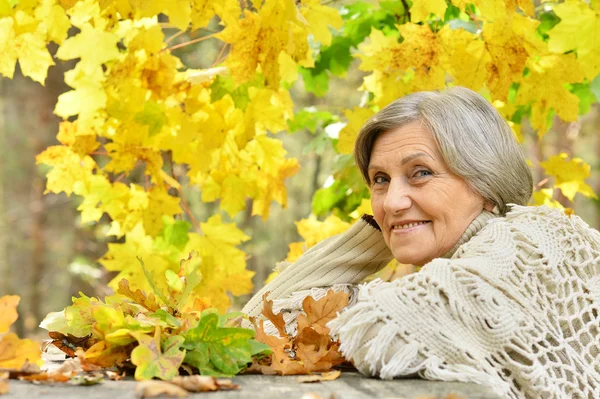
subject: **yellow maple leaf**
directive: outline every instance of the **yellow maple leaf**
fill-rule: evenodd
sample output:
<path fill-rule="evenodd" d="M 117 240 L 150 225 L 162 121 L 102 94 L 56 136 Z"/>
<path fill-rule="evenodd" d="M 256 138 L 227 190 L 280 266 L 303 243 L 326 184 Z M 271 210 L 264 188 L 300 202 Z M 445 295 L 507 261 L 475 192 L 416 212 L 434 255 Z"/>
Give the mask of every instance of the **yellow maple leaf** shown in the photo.
<path fill-rule="evenodd" d="M 220 19 L 225 25 L 236 23 L 241 13 L 241 8 L 238 0 L 193 0 L 191 3 L 192 9 L 191 13 L 192 31 L 206 26 L 216 13 Z"/>
<path fill-rule="evenodd" d="M 577 50 L 577 58 L 583 68 L 586 78 L 590 80 L 594 79 L 600 72 L 600 24 L 600 9 L 592 9 L 585 1 L 569 1 L 554 6 L 553 10 L 561 21 L 548 32 L 549 37 L 548 46 L 549 50 L 553 52 L 563 53 L 573 50 Z"/>
<path fill-rule="evenodd" d="M 40 366 L 44 363 L 41 357 L 40 343 L 27 339 L 19 339 L 17 335 L 13 333 L 8 333 L 0 338 L 0 368 L 11 369 L 21 369 L 26 363 L 35 364 Z"/>
<path fill-rule="evenodd" d="M 237 228 L 234 223 L 228 224 L 223 223 L 220 215 L 213 215 L 207 222 L 199 224 L 203 234 L 189 233 L 189 240 L 184 249 L 183 253 L 188 253 L 195 250 L 200 254 L 202 261 L 199 271 L 202 275 L 202 279 L 200 283 L 194 290 L 196 297 L 202 297 L 204 301 L 224 312 L 231 305 L 227 292 L 236 295 L 242 295 L 251 292 L 253 272 L 246 270 L 246 258 L 244 252 L 235 247 L 250 238 Z"/>
<path fill-rule="evenodd" d="M 415 0 L 410 9 L 411 21 L 415 23 L 424 21 L 428 18 L 430 14 L 434 14 L 437 18 L 443 19 L 446 11 L 447 7 L 445 0 Z"/>
<path fill-rule="evenodd" d="M 536 206 L 545 205 L 554 208 L 561 209 L 565 208 L 557 201 L 553 199 L 554 189 L 549 188 L 547 189 L 542 189 L 532 192 L 532 198 L 531 203 Z"/>
<path fill-rule="evenodd" d="M 441 60 L 444 67 L 452 77 L 454 84 L 467 87 L 475 91 L 479 91 L 483 86 L 486 80 L 487 74 L 487 65 L 491 60 L 489 53 L 487 52 L 485 42 L 481 40 L 481 36 L 469 32 L 463 29 L 452 29 L 447 25 L 445 25 L 438 33 L 439 38 L 444 49 Z"/>
<path fill-rule="evenodd" d="M 218 37 L 225 42 L 234 45 L 225 63 L 235 81 L 239 83 L 247 82 L 254 77 L 259 66 L 265 78 L 266 85 L 274 90 L 279 88 L 280 80 L 279 53 L 283 51 L 287 52 L 293 60 L 301 64 L 309 60 L 308 29 L 298 18 L 299 14 L 293 0 L 267 0 L 258 8 L 258 12 L 244 11 L 244 17 L 235 23 L 228 24 Z"/>
<path fill-rule="evenodd" d="M 18 27 L 12 18 L 2 18 L 0 21 L 0 73 L 9 78 L 13 78 L 16 63 L 18 59 L 23 75 L 30 77 L 34 80 L 43 84 L 46 78 L 48 68 L 55 64 L 46 47 L 45 34 L 39 31 L 31 32 L 26 31 L 19 34 L 16 30 Z"/>
<path fill-rule="evenodd" d="M 46 193 L 49 192 L 57 193 L 64 192 L 69 196 L 73 191 L 74 186 L 77 182 L 88 180 L 92 174 L 97 165 L 91 157 L 87 156 L 81 157 L 66 146 L 51 146 L 43 152 L 36 156 L 36 164 L 46 164 L 54 167 L 47 175 Z"/>
<path fill-rule="evenodd" d="M 590 165 L 581 159 L 577 158 L 568 159 L 569 157 L 565 152 L 558 155 L 552 156 L 546 161 L 540 163 L 548 175 L 555 177 L 555 187 L 560 189 L 563 194 L 572 202 L 577 192 L 589 198 L 598 198 L 593 190 L 584 180 L 590 176 Z"/>
<path fill-rule="evenodd" d="M 81 131 L 78 130 L 78 121 L 72 122 L 64 121 L 59 124 L 59 131 L 56 138 L 63 144 L 69 147 L 77 154 L 81 156 L 84 156 L 89 154 L 96 150 L 101 144 L 97 142 L 95 133 L 93 130 Z"/>
<path fill-rule="evenodd" d="M 369 37 L 370 42 L 359 46 L 360 53 L 358 55 L 362 62 L 360 66 L 361 70 L 374 72 L 364 79 L 364 87 L 375 94 L 374 103 L 382 108 L 399 97 L 414 91 L 442 89 L 445 85 L 445 72 L 440 61 L 444 50 L 436 34 L 426 25 L 407 23 L 397 27 L 404 40 L 400 44 L 395 36 L 386 36 L 380 31 L 373 29 Z"/>
<path fill-rule="evenodd" d="M 117 59 L 120 55 L 117 45 L 119 38 L 116 34 L 98 29 L 87 23 L 81 26 L 81 32 L 74 36 L 65 40 L 56 53 L 57 58 L 64 60 L 80 58 L 79 62 L 83 71 L 89 73 L 94 73 L 99 66 L 113 60 Z"/>
<path fill-rule="evenodd" d="M 530 58 L 527 62 L 529 73 L 523 80 L 517 93 L 516 105 L 531 105 L 531 124 L 538 132 L 540 139 L 546 132 L 546 123 L 549 111 L 554 110 L 563 121 L 574 121 L 578 119 L 579 103 L 579 98 L 564 87 L 568 83 L 584 82 L 584 74 L 580 64 L 574 54 L 551 54 L 540 57 L 536 60 Z"/>
<path fill-rule="evenodd" d="M 99 66 L 92 71 L 87 71 L 78 65 L 75 68 L 65 73 L 65 82 L 75 89 L 62 94 L 58 98 L 54 113 L 65 119 L 71 116 L 78 115 L 78 125 L 81 130 L 89 130 L 93 124 L 97 111 L 105 107 L 107 98 L 103 86 L 105 78 L 101 68 Z"/>
<path fill-rule="evenodd" d="M 339 30 L 343 24 L 343 21 L 337 9 L 320 4 L 321 0 L 302 0 L 302 4 L 301 13 L 307 22 L 309 30 L 313 35 L 316 41 L 320 42 L 323 46 L 327 46 L 331 44 L 332 37 L 329 26 Z"/>
<path fill-rule="evenodd" d="M 9 330 L 10 326 L 17 320 L 18 316 L 17 311 L 17 307 L 20 301 L 20 297 L 15 295 L 6 295 L 0 298 L 0 334 L 5 333 Z"/>
<path fill-rule="evenodd" d="M 509 89 L 513 82 L 520 82 L 529 55 L 525 46 L 524 35 L 516 33 L 513 25 L 518 24 L 515 17 L 509 18 L 508 17 L 484 23 L 483 30 L 483 37 L 492 61 L 487 64 L 487 80 L 486 84 L 491 94 L 492 100 L 497 100 L 506 101 Z"/>
<path fill-rule="evenodd" d="M 65 12 L 65 9 L 59 5 L 49 1 L 44 1 L 35 9 L 35 18 L 40 21 L 41 24 L 46 33 L 47 39 L 61 45 L 68 35 L 68 31 L 71 26 L 71 23 Z"/>
<path fill-rule="evenodd" d="M 357 136 L 361 128 L 375 113 L 372 109 L 368 108 L 355 107 L 351 110 L 345 110 L 344 114 L 348 121 L 348 122 L 344 128 L 339 131 L 339 140 L 337 146 L 338 151 L 343 154 L 352 154 L 354 151 L 354 144 Z"/>

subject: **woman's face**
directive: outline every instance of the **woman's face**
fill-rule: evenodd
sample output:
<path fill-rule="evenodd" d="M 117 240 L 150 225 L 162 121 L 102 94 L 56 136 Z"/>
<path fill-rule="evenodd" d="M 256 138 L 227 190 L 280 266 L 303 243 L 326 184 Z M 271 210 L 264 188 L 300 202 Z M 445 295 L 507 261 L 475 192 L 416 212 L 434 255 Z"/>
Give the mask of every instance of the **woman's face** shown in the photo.
<path fill-rule="evenodd" d="M 454 247 L 471 222 L 480 214 L 484 207 L 484 198 L 472 190 L 463 179 L 452 173 L 443 160 L 437 145 L 430 131 L 418 120 L 398 128 L 384 133 L 376 139 L 372 151 L 368 170 L 372 195 L 371 201 L 375 219 L 382 229 L 384 240 L 399 263 L 423 265 L 435 258 L 442 256 Z"/>

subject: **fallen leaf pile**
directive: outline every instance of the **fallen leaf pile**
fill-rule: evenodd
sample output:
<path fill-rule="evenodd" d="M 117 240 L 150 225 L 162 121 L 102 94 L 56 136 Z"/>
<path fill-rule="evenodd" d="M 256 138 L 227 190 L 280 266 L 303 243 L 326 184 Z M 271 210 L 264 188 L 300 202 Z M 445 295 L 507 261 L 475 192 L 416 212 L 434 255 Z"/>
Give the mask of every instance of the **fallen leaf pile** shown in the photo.
<path fill-rule="evenodd" d="M 187 396 L 189 392 L 204 392 L 222 390 L 230 390 L 239 389 L 238 385 L 232 383 L 231 380 L 219 380 L 213 377 L 194 375 L 190 376 L 176 377 L 169 381 L 163 381 L 153 380 L 143 381 L 137 384 L 135 392 L 137 398 L 145 398 L 165 395 L 175 397 L 182 397 Z"/>
<path fill-rule="evenodd" d="M 326 296 L 317 301 L 310 297 L 306 297 L 303 302 L 304 314 L 298 317 L 297 333 L 294 337 L 287 334 L 283 314 L 274 314 L 273 309 L 273 303 L 264 297 L 262 314 L 277 328 L 279 336 L 271 336 L 266 334 L 264 330 L 264 320 L 261 320 L 259 325 L 255 325 L 256 331 L 256 340 L 268 345 L 274 353 L 259 359 L 255 359 L 253 363 L 245 372 L 267 374 L 294 375 L 328 371 L 333 367 L 345 361 L 338 349 L 340 344 L 331 340 L 326 324 L 337 317 L 337 313 L 347 306 L 349 297 L 347 293 L 330 290 Z"/>
<path fill-rule="evenodd" d="M 135 380 L 149 380 L 155 378 L 168 381 L 180 375 L 180 368 L 190 374 L 199 374 L 207 376 L 226 377 L 235 375 L 252 363 L 253 356 L 270 354 L 269 346 L 254 340 L 254 330 L 237 327 L 232 322 L 242 314 L 237 313 L 221 314 L 215 308 L 208 308 L 197 290 L 202 278 L 199 267 L 203 260 L 194 253 L 181 262 L 179 273 L 166 273 L 172 277 L 168 290 L 162 290 L 153 284 L 154 278 L 141 260 L 139 264 L 154 292 L 148 294 L 140 289 L 133 289 L 127 279 L 120 280 L 117 294 L 106 297 L 102 300 L 81 294 L 79 298 L 73 298 L 73 304 L 62 311 L 49 314 L 40 325 L 49 331 L 53 344 L 70 357 L 77 356 L 84 371 L 90 372 L 117 367 L 119 372 L 108 377 L 118 379 L 122 372 L 135 370 Z"/>

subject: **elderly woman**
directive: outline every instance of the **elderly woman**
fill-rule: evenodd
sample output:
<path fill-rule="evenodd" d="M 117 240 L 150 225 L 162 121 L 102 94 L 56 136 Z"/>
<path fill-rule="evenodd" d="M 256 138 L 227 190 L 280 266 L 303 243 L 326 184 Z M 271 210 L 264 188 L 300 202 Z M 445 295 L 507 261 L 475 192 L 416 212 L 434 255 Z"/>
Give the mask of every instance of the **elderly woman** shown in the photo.
<path fill-rule="evenodd" d="M 472 382 L 488 385 L 501 396 L 515 398 L 599 398 L 600 390 L 600 234 L 577 217 L 544 207 L 526 207 L 532 191 L 532 177 L 523 155 L 508 125 L 488 102 L 472 90 L 458 87 L 442 92 L 418 92 L 395 101 L 368 121 L 359 133 L 355 147 L 355 160 L 371 190 L 374 217 L 364 216 L 346 232 L 315 245 L 252 298 L 243 310 L 254 317 L 260 313 L 263 294 L 268 291 L 277 311 L 282 310 L 291 330 L 305 296 L 322 297 L 327 289 L 346 290 L 352 294 L 351 304 L 329 325 L 343 353 L 362 373 L 387 378 L 417 373 L 424 378 Z M 379 270 L 393 258 L 400 262 L 424 266 L 419 272 L 389 283 L 376 280 L 356 287 L 365 277 Z"/>

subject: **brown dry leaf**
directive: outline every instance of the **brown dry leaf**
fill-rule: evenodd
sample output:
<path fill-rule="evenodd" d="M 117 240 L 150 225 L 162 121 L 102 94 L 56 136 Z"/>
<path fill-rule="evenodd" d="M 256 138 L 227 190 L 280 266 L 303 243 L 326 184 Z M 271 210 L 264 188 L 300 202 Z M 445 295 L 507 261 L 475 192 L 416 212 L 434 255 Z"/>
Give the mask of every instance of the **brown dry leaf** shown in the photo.
<path fill-rule="evenodd" d="M 53 374 L 68 374 L 73 375 L 84 371 L 84 370 L 80 361 L 77 357 L 76 359 L 68 359 L 63 362 L 60 366 L 52 371 Z"/>
<path fill-rule="evenodd" d="M 67 375 L 58 373 L 49 373 L 43 372 L 41 373 L 24 376 L 19 377 L 19 380 L 22 380 L 34 382 L 68 382 L 71 377 Z"/>
<path fill-rule="evenodd" d="M 282 313 L 274 314 L 273 309 L 273 302 L 267 299 L 267 295 L 270 293 L 268 292 L 263 295 L 263 306 L 262 313 L 268 320 L 272 322 L 277 329 L 279 333 L 280 337 L 286 337 L 287 335 L 285 328 L 285 322 Z"/>
<path fill-rule="evenodd" d="M 202 392 L 222 390 L 230 390 L 239 389 L 238 385 L 232 383 L 231 380 L 217 380 L 216 378 L 208 376 L 193 375 L 191 376 L 184 376 L 176 377 L 169 381 L 171 383 L 185 389 L 190 392 Z"/>
<path fill-rule="evenodd" d="M 453 393 L 449 393 L 445 398 L 446 399 L 467 399 L 466 397 Z"/>
<path fill-rule="evenodd" d="M 336 379 L 340 377 L 342 371 L 336 370 L 332 370 L 332 371 L 319 374 L 314 374 L 303 376 L 297 377 L 297 382 L 302 383 L 308 383 L 324 381 L 331 381 Z"/>
<path fill-rule="evenodd" d="M 86 350 L 93 346 L 98 340 L 94 338 L 90 335 L 83 337 L 76 337 L 70 334 L 65 335 L 61 333 L 57 332 L 49 332 L 49 337 L 52 338 L 51 344 L 55 346 L 62 351 L 69 357 L 74 357 L 76 356 L 75 352 L 78 347 L 82 348 Z"/>
<path fill-rule="evenodd" d="M 108 370 L 105 371 L 107 377 L 111 380 L 118 381 L 126 377 L 126 372 L 124 372 L 121 374 L 118 373 L 114 371 Z"/>
<path fill-rule="evenodd" d="M 103 368 L 86 360 L 85 355 L 86 354 L 84 350 L 78 347 L 75 353 L 76 353 L 77 358 L 76 360 L 79 365 L 80 370 L 88 372 L 101 370 Z M 72 359 L 70 360 L 74 360 L 76 359 Z"/>
<path fill-rule="evenodd" d="M 135 292 L 130 289 L 128 280 L 123 279 L 119 282 L 117 291 L 118 293 L 127 297 L 131 299 L 136 303 L 144 307 L 150 311 L 154 312 L 160 309 L 160 305 L 156 301 L 155 295 L 151 293 L 147 295 L 142 291 L 138 289 Z"/>
<path fill-rule="evenodd" d="M 307 296 L 303 302 L 303 308 L 307 316 L 299 314 L 298 321 L 298 331 L 302 331 L 306 327 L 311 327 L 320 334 L 329 334 L 329 330 L 326 326 L 327 323 L 337 317 L 337 313 L 343 309 L 348 305 L 349 295 L 344 292 L 335 293 L 333 290 L 329 290 L 326 296 L 316 302 L 313 297 Z"/>
<path fill-rule="evenodd" d="M 136 397 L 141 399 L 142 398 L 156 397 L 157 396 L 164 395 L 174 397 L 184 397 L 188 395 L 188 392 L 184 389 L 176 385 L 172 384 L 168 382 L 155 380 L 148 380 L 146 381 L 142 381 L 137 383 L 135 390 Z"/>
<path fill-rule="evenodd" d="M 336 365 L 345 362 L 338 349 L 339 344 L 330 340 L 329 329 L 324 325 L 337 316 L 337 312 L 347 306 L 348 300 L 348 295 L 344 293 L 336 293 L 330 290 L 325 297 L 316 302 L 311 298 L 304 299 L 303 305 L 307 315 L 298 321 L 298 334 L 294 338 L 285 333 L 285 325 L 282 314 L 275 315 L 272 310 L 272 302 L 264 297 L 263 313 L 277 328 L 281 337 L 270 336 L 265 333 L 262 320 L 259 326 L 255 325 L 256 335 L 255 339 L 270 346 L 273 353 L 269 357 L 253 362 L 246 372 L 259 372 L 265 374 L 296 375 L 327 371 Z"/>
<path fill-rule="evenodd" d="M 15 295 L 6 295 L 0 298 L 0 334 L 5 333 L 9 330 L 10 326 L 17 320 L 18 316 L 17 311 L 17 307 L 20 301 L 20 297 Z"/>

